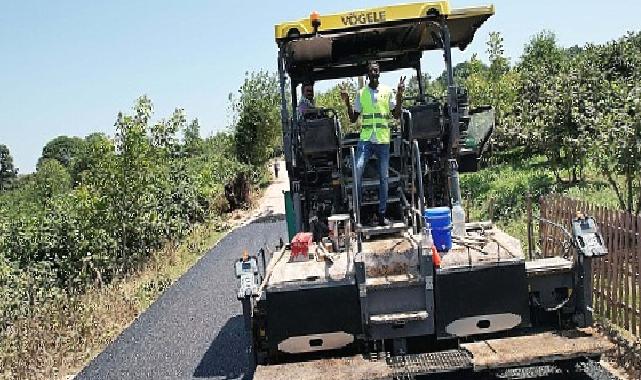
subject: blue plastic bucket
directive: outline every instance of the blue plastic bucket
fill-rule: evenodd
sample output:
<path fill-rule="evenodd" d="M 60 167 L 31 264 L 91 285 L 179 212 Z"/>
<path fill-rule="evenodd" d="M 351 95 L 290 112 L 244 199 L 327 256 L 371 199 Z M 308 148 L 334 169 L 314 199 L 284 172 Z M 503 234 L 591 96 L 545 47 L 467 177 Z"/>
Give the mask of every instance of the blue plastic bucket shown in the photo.
<path fill-rule="evenodd" d="M 433 242 L 438 252 L 448 252 L 452 247 L 452 239 L 451 232 L 452 228 L 451 211 L 449 207 L 436 207 L 425 210 L 424 213 L 425 222 L 430 225 Z"/>

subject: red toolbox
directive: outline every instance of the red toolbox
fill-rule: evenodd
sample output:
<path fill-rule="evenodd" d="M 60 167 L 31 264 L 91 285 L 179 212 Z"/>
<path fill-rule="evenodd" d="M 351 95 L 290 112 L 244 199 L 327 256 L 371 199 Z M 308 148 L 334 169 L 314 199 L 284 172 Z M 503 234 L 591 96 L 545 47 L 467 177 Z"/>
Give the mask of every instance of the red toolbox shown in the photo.
<path fill-rule="evenodd" d="M 290 261 L 305 261 L 309 259 L 309 248 L 312 243 L 313 239 L 313 234 L 309 232 L 299 232 L 293 237 L 291 244 L 291 252 Z"/>

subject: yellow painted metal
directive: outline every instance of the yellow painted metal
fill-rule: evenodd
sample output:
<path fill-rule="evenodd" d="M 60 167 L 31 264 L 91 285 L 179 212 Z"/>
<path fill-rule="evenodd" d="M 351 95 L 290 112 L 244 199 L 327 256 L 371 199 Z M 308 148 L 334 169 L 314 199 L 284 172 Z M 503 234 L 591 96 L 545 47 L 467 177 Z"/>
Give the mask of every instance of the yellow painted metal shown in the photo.
<path fill-rule="evenodd" d="M 477 6 L 460 8 L 452 9 L 447 19 L 457 19 L 478 16 L 486 15 L 490 16 L 495 14 L 495 9 L 494 5 L 485 5 L 481 6 Z"/>
<path fill-rule="evenodd" d="M 494 5 L 488 5 L 451 9 L 448 0 L 418 3 L 402 4 L 356 10 L 347 12 L 327 15 L 320 15 L 321 24 L 318 32 L 334 32 L 339 33 L 344 30 L 359 26 L 383 24 L 388 22 L 417 19 L 423 17 L 432 9 L 437 11 L 449 19 L 455 19 L 486 15 L 494 15 L 495 11 Z M 309 17 L 298 21 L 286 22 L 275 25 L 275 37 L 277 41 L 288 37 L 290 31 L 298 30 L 298 34 L 302 36 L 313 34 L 313 28 Z"/>
<path fill-rule="evenodd" d="M 419 3 L 402 4 L 356 10 L 348 12 L 326 15 L 320 15 L 320 23 L 319 32 L 335 31 L 339 32 L 344 29 L 352 28 L 358 26 L 379 24 L 394 21 L 414 19 L 424 17 L 428 11 L 433 9 L 444 15 L 450 15 L 451 11 L 448 0 Z M 299 34 L 303 36 L 313 33 L 310 17 L 296 21 L 283 23 L 275 25 L 275 38 L 278 40 L 288 37 L 290 30 L 297 29 Z"/>

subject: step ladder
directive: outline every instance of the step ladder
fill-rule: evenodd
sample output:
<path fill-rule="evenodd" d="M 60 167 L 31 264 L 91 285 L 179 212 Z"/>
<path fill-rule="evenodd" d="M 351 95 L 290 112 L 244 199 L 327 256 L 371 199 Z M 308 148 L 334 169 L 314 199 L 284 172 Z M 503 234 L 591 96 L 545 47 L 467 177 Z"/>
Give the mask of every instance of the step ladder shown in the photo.
<path fill-rule="evenodd" d="M 410 270 L 407 274 L 365 278 L 365 289 L 367 297 L 367 318 L 369 334 L 374 339 L 392 339 L 426 335 L 434 332 L 433 304 L 430 297 L 426 297 L 426 291 L 431 291 L 433 287 L 431 277 L 428 282 L 417 270 Z"/>
<path fill-rule="evenodd" d="M 373 236 L 395 234 L 407 231 L 409 227 L 408 228 L 407 224 L 401 221 L 390 221 L 390 224 L 387 226 L 364 226 L 360 224 L 356 225 L 355 230 L 360 233 L 367 239 Z"/>

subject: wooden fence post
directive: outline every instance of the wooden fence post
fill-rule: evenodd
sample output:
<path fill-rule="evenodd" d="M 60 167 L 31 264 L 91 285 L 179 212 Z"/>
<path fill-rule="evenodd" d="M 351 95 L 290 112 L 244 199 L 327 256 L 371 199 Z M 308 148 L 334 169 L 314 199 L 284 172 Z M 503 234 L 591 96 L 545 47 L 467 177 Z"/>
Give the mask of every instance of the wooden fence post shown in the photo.
<path fill-rule="evenodd" d="M 528 249 L 528 258 L 531 262 L 533 254 L 533 229 L 532 222 L 533 224 L 532 217 L 532 200 L 531 195 L 528 191 L 526 194 L 527 212 L 527 227 Z"/>
<path fill-rule="evenodd" d="M 605 257 L 596 260 L 592 269 L 595 312 L 601 317 L 638 337 L 641 335 L 641 216 L 637 216 L 625 211 L 611 210 L 601 206 L 595 206 L 583 201 L 578 201 L 555 194 L 540 198 L 540 214 L 542 218 L 561 225 L 569 229 L 577 211 L 594 217 L 600 227 L 609 254 Z M 546 257 L 563 254 L 563 241 L 568 238 L 559 228 L 550 226 L 547 222 L 540 222 L 538 236 L 542 252 Z M 531 194 L 526 194 L 528 247 L 528 255 L 531 260 L 534 250 L 534 237 Z"/>

